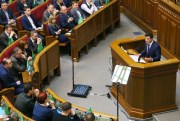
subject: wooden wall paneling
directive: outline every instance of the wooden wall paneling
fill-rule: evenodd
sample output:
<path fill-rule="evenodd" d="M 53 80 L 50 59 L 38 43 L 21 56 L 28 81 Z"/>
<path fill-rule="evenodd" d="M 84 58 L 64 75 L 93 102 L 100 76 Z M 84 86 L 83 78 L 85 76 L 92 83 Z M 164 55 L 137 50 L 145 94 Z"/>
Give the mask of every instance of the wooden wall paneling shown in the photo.
<path fill-rule="evenodd" d="M 144 8 L 145 10 L 144 5 L 144 0 L 137 0 L 137 2 L 136 6 L 137 4 L 136 9 L 137 16 L 139 16 L 141 18 L 145 17 L 144 16 Z"/>
<path fill-rule="evenodd" d="M 152 26 L 152 22 L 154 21 L 153 13 L 154 11 L 154 7 L 153 3 L 149 0 L 145 0 L 144 3 L 144 19 L 146 23 L 150 26 Z"/>
<path fill-rule="evenodd" d="M 40 83 L 42 83 L 42 80 L 47 77 L 48 73 L 48 65 L 46 53 L 44 54 L 43 54 L 39 60 L 39 65 L 40 79 Z"/>
<path fill-rule="evenodd" d="M 177 35 L 176 37 L 177 31 L 177 24 L 175 22 L 171 21 L 170 20 L 169 26 L 170 27 L 168 27 L 170 31 L 169 32 L 169 41 L 168 39 L 169 48 L 171 52 L 172 53 L 177 54 L 175 53 L 176 49 L 177 48 L 175 48 L 177 40 L 176 39 Z"/>
<path fill-rule="evenodd" d="M 179 60 L 180 58 L 180 24 L 177 29 L 177 40 L 176 49 L 176 53 Z"/>

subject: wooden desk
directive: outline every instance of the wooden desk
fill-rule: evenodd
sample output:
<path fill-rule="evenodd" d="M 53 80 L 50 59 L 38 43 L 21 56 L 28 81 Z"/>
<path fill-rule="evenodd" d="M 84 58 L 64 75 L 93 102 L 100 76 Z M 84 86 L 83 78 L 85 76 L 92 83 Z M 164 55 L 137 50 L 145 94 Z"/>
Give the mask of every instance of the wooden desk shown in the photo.
<path fill-rule="evenodd" d="M 121 105 L 130 116 L 131 117 L 142 118 L 142 119 L 151 117 L 153 113 L 155 113 L 169 110 L 176 109 L 177 107 L 175 103 L 176 89 L 176 73 L 178 69 L 179 61 L 179 60 L 169 53 L 166 49 L 161 46 L 162 55 L 167 59 L 165 60 L 161 60 L 161 61 L 143 64 L 134 62 L 129 56 L 129 55 L 122 50 L 121 45 L 125 50 L 130 49 L 135 49 L 138 51 L 136 52 L 141 52 L 144 48 L 144 36 L 139 36 L 134 39 L 128 38 L 123 39 L 112 42 L 110 46 L 111 48 L 113 68 L 114 68 L 116 64 L 121 65 L 129 66 L 131 67 L 131 71 L 129 79 L 127 85 L 120 85 L 119 94 L 119 102 Z M 112 94 L 116 97 L 117 92 L 116 87 L 116 85 L 113 85 L 111 90 Z"/>

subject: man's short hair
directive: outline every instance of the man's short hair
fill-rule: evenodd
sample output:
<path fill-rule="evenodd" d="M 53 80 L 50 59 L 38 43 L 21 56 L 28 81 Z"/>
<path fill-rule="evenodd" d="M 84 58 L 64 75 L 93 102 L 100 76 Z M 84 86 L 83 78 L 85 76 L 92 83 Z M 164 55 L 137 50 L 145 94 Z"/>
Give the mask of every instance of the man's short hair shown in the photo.
<path fill-rule="evenodd" d="M 147 33 L 146 32 L 145 37 L 150 37 L 152 39 L 153 38 L 153 34 L 151 33 Z"/>
<path fill-rule="evenodd" d="M 12 28 L 12 26 L 8 24 L 6 25 L 5 26 L 5 30 L 8 30 L 6 29 Z"/>
<path fill-rule="evenodd" d="M 13 55 L 18 53 L 18 52 L 22 50 L 18 47 L 15 47 L 13 50 L 12 55 L 13 53 Z"/>
<path fill-rule="evenodd" d="M 8 63 L 9 58 L 4 58 L 2 62 L 3 65 L 9 64 Z"/>
<path fill-rule="evenodd" d="M 33 36 L 35 32 L 36 33 L 38 33 L 34 30 L 30 32 L 30 35 Z"/>
<path fill-rule="evenodd" d="M 85 121 L 95 121 L 95 115 L 92 113 L 87 113 L 84 118 L 85 118 Z"/>
<path fill-rule="evenodd" d="M 71 103 L 69 102 L 65 102 L 63 103 L 62 104 L 62 108 L 61 106 L 62 110 L 63 111 L 67 111 L 71 109 L 72 107 Z"/>
<path fill-rule="evenodd" d="M 26 93 L 26 94 L 30 91 L 28 90 L 32 90 L 33 86 L 33 84 L 31 83 L 27 83 L 25 84 L 24 85 L 24 93 Z"/>
<path fill-rule="evenodd" d="M 72 1 L 72 5 L 76 3 L 78 3 L 78 1 L 74 0 L 76 1 Z"/>
<path fill-rule="evenodd" d="M 31 9 L 31 8 L 27 6 L 28 7 L 24 7 L 23 10 L 26 11 L 27 9 Z"/>

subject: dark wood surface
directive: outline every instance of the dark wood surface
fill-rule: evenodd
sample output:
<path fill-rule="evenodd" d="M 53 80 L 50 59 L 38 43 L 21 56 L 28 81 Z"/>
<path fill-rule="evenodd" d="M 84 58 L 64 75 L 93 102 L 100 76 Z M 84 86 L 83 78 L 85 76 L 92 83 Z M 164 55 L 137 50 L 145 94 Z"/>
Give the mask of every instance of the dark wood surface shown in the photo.
<path fill-rule="evenodd" d="M 131 71 L 129 79 L 127 85 L 120 85 L 120 87 L 118 91 L 119 93 L 119 102 L 121 105 L 130 116 L 131 117 L 142 118 L 142 119 L 151 117 L 153 113 L 175 109 L 177 108 L 176 103 L 175 105 L 176 85 L 176 73 L 178 69 L 179 62 L 180 61 L 171 54 L 163 47 L 162 48 L 162 55 L 167 59 L 156 62 L 143 64 L 134 62 L 129 56 L 128 54 L 123 51 L 120 47 L 121 45 L 125 49 L 135 49 L 140 52 L 143 48 L 142 47 L 144 44 L 144 36 L 140 36 L 133 39 L 129 38 L 121 39 L 122 40 L 117 40 L 111 43 L 110 48 L 111 46 L 112 57 L 113 69 L 117 64 L 120 65 L 131 66 Z M 115 83 L 112 88 L 112 94 L 116 97 L 117 93 Z"/>

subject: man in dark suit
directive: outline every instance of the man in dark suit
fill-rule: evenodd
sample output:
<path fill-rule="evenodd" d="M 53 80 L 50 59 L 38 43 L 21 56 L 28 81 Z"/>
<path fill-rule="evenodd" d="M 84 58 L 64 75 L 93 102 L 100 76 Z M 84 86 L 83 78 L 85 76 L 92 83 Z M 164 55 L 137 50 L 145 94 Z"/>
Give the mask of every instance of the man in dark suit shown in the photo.
<path fill-rule="evenodd" d="M 6 25 L 5 27 L 5 31 L 4 32 L 0 34 L 0 52 L 1 52 L 8 46 L 8 42 L 10 38 L 14 38 L 12 39 L 15 40 L 17 39 L 17 34 L 15 33 L 10 25 Z"/>
<path fill-rule="evenodd" d="M 56 3 L 62 3 L 61 6 L 62 4 L 68 8 L 69 7 L 72 5 L 72 0 L 53 0 L 54 5 Z M 60 10 L 59 8 L 58 10 Z"/>
<path fill-rule="evenodd" d="M 25 115 L 29 117 L 30 118 L 32 118 L 33 111 L 35 102 L 36 100 L 37 95 L 38 97 L 39 91 L 38 89 L 34 89 L 33 85 L 30 83 L 28 83 L 24 85 L 24 92 L 19 94 L 16 99 L 15 103 L 15 107 L 21 112 Z"/>
<path fill-rule="evenodd" d="M 31 31 L 31 35 L 30 40 L 29 38 L 27 45 L 28 43 L 28 50 L 34 53 L 35 54 L 37 54 L 38 43 L 39 45 L 42 41 L 42 39 L 38 37 L 38 33 L 35 31 Z"/>
<path fill-rule="evenodd" d="M 62 28 L 70 30 L 74 28 L 75 24 L 74 20 L 71 14 L 69 13 L 67 13 L 67 9 L 66 6 L 62 6 L 61 9 L 60 19 L 60 23 Z"/>
<path fill-rule="evenodd" d="M 60 11 L 61 10 L 61 6 L 65 6 L 64 2 L 62 1 L 64 0 L 58 0 L 54 2 L 54 5 L 55 9 L 59 10 Z"/>
<path fill-rule="evenodd" d="M 22 51 L 19 47 L 15 47 L 17 48 L 14 48 L 13 52 L 10 58 L 13 64 L 12 68 L 10 70 L 14 77 L 15 77 L 19 80 L 23 81 L 22 75 L 22 71 L 23 73 L 26 69 L 26 57 L 23 53 L 22 55 Z"/>
<path fill-rule="evenodd" d="M 10 73 L 9 69 L 12 68 L 12 63 L 10 59 L 6 58 L 4 58 L 1 65 L 0 66 L 0 81 L 2 85 L 3 89 L 4 88 L 14 87 L 15 89 L 14 94 L 15 92 L 15 96 L 16 95 L 20 93 L 23 92 L 24 88 L 23 90 L 23 85 L 20 80 L 15 79 L 11 73 Z"/>
<path fill-rule="evenodd" d="M 33 2 L 33 0 L 18 0 L 17 3 L 17 7 L 18 11 L 20 14 L 24 14 L 24 7 L 27 7 L 32 8 Z"/>
<path fill-rule="evenodd" d="M 153 35 L 150 33 L 146 33 L 145 36 L 145 40 L 146 44 L 145 42 L 145 47 L 143 51 L 140 53 L 140 57 L 145 57 L 145 60 L 149 62 L 153 62 L 160 61 L 161 57 L 161 50 L 160 46 L 157 42 L 153 40 Z"/>
<path fill-rule="evenodd" d="M 17 25 L 16 24 L 15 18 L 16 20 L 16 18 L 13 12 L 9 7 L 8 9 L 8 4 L 6 2 L 2 2 L 1 4 L 0 15 L 0 24 L 5 25 L 9 24 L 13 26 Z"/>
<path fill-rule="evenodd" d="M 102 6 L 103 8 L 103 5 L 107 2 L 104 0 L 92 0 L 97 8 L 100 9 Z"/>
<path fill-rule="evenodd" d="M 4 2 L 7 2 L 5 3 L 9 4 L 9 0 L 0 0 L 0 4 Z M 1 7 L 1 6 L 0 5 L 0 7 Z"/>
<path fill-rule="evenodd" d="M 81 17 L 84 21 L 85 17 L 86 19 L 85 15 L 81 10 L 78 5 L 78 2 L 77 1 L 73 1 L 72 4 L 72 8 L 70 12 L 73 16 L 74 21 L 77 25 L 79 20 Z"/>
<path fill-rule="evenodd" d="M 25 15 L 22 17 L 21 22 L 24 29 L 28 31 L 37 30 L 42 30 L 42 28 L 41 23 L 37 21 L 31 13 L 31 9 L 29 7 L 25 7 L 24 10 Z"/>

